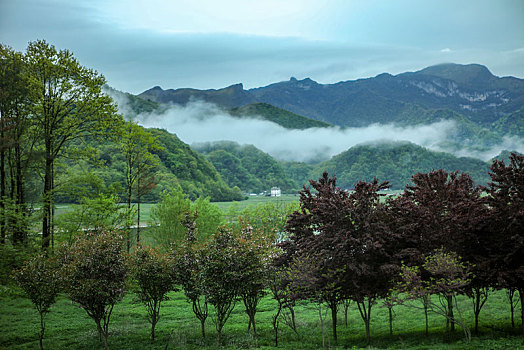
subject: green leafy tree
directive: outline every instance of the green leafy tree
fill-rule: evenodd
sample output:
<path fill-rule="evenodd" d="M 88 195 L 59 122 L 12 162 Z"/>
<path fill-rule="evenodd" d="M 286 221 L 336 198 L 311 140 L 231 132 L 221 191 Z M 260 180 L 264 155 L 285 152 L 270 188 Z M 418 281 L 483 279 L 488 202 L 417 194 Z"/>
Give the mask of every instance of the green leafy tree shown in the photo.
<path fill-rule="evenodd" d="M 128 209 L 130 212 L 133 194 L 135 192 L 138 203 L 138 211 L 137 244 L 139 244 L 140 238 L 140 198 L 151 189 L 154 182 L 154 174 L 159 162 L 152 152 L 160 150 L 161 148 L 157 141 L 157 137 L 153 136 L 149 131 L 133 122 L 126 122 L 122 129 L 120 141 L 120 150 L 125 159 L 126 196 Z M 130 230 L 128 227 L 127 250 L 129 252 L 131 244 L 130 239 Z"/>
<path fill-rule="evenodd" d="M 178 246 L 174 248 L 174 252 L 177 275 L 177 279 L 184 291 L 187 300 L 191 303 L 193 312 L 201 324 L 201 330 L 202 338 L 205 338 L 205 323 L 209 314 L 207 298 L 204 292 L 204 282 L 202 279 L 203 266 L 200 259 L 199 249 L 201 248 L 196 239 L 197 231 L 194 219 L 189 212 L 184 222 L 187 229 L 187 235 L 185 240 Z"/>
<path fill-rule="evenodd" d="M 245 281 L 242 277 L 245 266 L 239 258 L 239 240 L 234 234 L 225 228 L 221 228 L 212 236 L 210 240 L 199 252 L 199 258 L 202 268 L 201 274 L 203 291 L 207 301 L 214 307 L 213 319 L 218 335 L 217 340 L 220 345 L 222 341 L 222 331 L 224 326 L 232 312 L 240 295 L 242 285 Z"/>
<path fill-rule="evenodd" d="M 86 232 L 98 233 L 118 230 L 125 225 L 129 216 L 127 209 L 122 205 L 118 204 L 118 197 L 115 195 L 100 194 L 92 197 L 83 197 L 80 204 L 73 205 L 73 210 L 62 214 L 57 217 L 57 225 L 59 229 L 59 239 L 71 244 L 73 243 L 75 237 Z"/>
<path fill-rule="evenodd" d="M 146 305 L 149 321 L 151 324 L 151 340 L 155 341 L 155 328 L 160 318 L 160 309 L 163 301 L 168 300 L 167 293 L 171 291 L 175 291 L 176 276 L 174 260 L 169 253 L 162 253 L 157 249 L 140 247 L 130 256 L 129 269 L 129 273 L 132 280 L 137 284 L 138 288 L 137 294 L 140 301 Z"/>
<path fill-rule="evenodd" d="M 31 161 L 34 156 L 35 134 L 30 112 L 30 108 L 35 97 L 34 83 L 29 74 L 28 67 L 24 55 L 0 43 L 0 242 L 5 243 L 7 229 L 12 232 L 12 240 L 13 244 L 27 243 L 27 230 L 26 219 L 27 215 L 26 196 L 26 179 Z M 9 199 L 13 204 L 14 213 L 6 213 Z"/>
<path fill-rule="evenodd" d="M 30 299 L 40 315 L 40 326 L 39 341 L 40 349 L 43 349 L 43 341 L 45 330 L 45 315 L 50 312 L 50 308 L 55 302 L 61 286 L 61 281 L 59 277 L 58 268 L 54 259 L 48 258 L 43 255 L 36 255 L 25 263 L 14 275 L 16 281 Z"/>
<path fill-rule="evenodd" d="M 427 297 L 427 303 L 426 307 L 432 312 L 436 313 L 446 318 L 446 338 L 449 339 L 451 329 L 450 325 L 455 322 L 459 323 L 463 330 L 467 339 L 470 340 L 471 336 L 469 328 L 462 316 L 456 297 L 464 291 L 471 281 L 471 273 L 469 268 L 455 252 L 447 252 L 445 249 L 441 248 L 434 251 L 426 256 L 424 262 L 421 266 L 412 266 L 402 265 L 400 275 L 400 279 L 397 285 L 397 291 L 401 293 L 409 299 L 413 299 Z M 439 301 L 434 301 L 430 295 L 436 295 Z M 397 296 L 396 300 L 402 302 L 403 298 Z M 453 304 L 457 313 L 453 313 L 453 308 L 449 306 Z"/>
<path fill-rule="evenodd" d="M 186 220 L 187 215 L 193 217 L 197 232 L 195 238 L 200 242 L 215 232 L 222 221 L 223 214 L 217 206 L 209 202 L 209 199 L 200 197 L 194 202 L 185 196 L 180 186 L 163 193 L 161 202 L 153 206 L 150 213 L 152 222 L 151 229 L 151 234 L 156 242 L 166 251 L 170 251 L 172 243 L 181 243 L 185 238 L 187 233 Z"/>
<path fill-rule="evenodd" d="M 65 290 L 71 300 L 80 305 L 95 322 L 99 336 L 100 343 L 103 336 L 105 349 L 108 349 L 109 326 L 112 312 L 115 304 L 121 300 L 126 292 L 126 286 L 125 282 L 127 273 L 125 258 L 123 254 L 123 237 L 114 232 L 103 232 L 98 234 L 90 233 L 79 237 L 72 245 L 63 249 L 60 254 L 63 265 L 63 276 L 65 283 Z"/>
<path fill-rule="evenodd" d="M 33 110 L 35 124 L 40 133 L 40 138 L 43 145 L 44 169 L 43 175 L 44 181 L 42 197 L 43 201 L 42 247 L 45 251 L 53 242 L 54 225 L 53 220 L 53 201 L 55 186 L 55 161 L 64 154 L 69 143 L 76 139 L 90 135 L 105 133 L 110 129 L 121 124 L 122 118 L 116 114 L 116 107 L 113 103 L 111 98 L 103 93 L 102 88 L 105 83 L 105 78 L 94 70 L 82 67 L 69 50 L 58 50 L 52 45 L 43 40 L 29 42 L 26 52 L 26 56 L 31 76 L 35 83 L 34 89 L 38 92 Z"/>

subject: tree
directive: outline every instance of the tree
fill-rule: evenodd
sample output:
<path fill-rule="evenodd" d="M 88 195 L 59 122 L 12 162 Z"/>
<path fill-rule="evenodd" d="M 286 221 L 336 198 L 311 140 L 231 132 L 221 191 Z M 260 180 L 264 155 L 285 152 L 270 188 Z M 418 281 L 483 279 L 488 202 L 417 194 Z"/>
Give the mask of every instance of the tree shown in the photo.
<path fill-rule="evenodd" d="M 114 232 L 103 232 L 97 234 L 91 233 L 81 236 L 70 246 L 63 249 L 60 253 L 63 265 L 63 276 L 65 283 L 65 290 L 71 300 L 79 304 L 95 322 L 99 336 L 99 341 L 104 340 L 105 349 L 108 349 L 108 340 L 110 319 L 115 304 L 122 299 L 126 291 L 125 281 L 127 273 L 125 258 L 122 252 L 123 237 Z"/>
<path fill-rule="evenodd" d="M 175 262 L 177 274 L 177 279 L 181 285 L 188 300 L 192 305 L 192 311 L 201 323 L 201 330 L 202 338 L 205 338 L 205 323 L 208 316 L 208 302 L 204 290 L 202 277 L 201 279 L 203 266 L 200 260 L 199 248 L 196 237 L 197 234 L 194 219 L 189 212 L 186 216 L 184 223 L 187 229 L 187 234 L 186 238 L 179 246 L 174 249 Z"/>
<path fill-rule="evenodd" d="M 220 228 L 211 238 L 199 252 L 199 259 L 202 265 L 202 271 L 201 275 L 203 292 L 208 302 L 213 305 L 214 309 L 213 319 L 218 335 L 217 340 L 220 345 L 222 341 L 222 330 L 236 304 L 240 291 L 245 280 L 242 278 L 244 266 L 238 257 L 239 249 L 239 240 L 228 230 L 224 228 Z"/>
<path fill-rule="evenodd" d="M 509 164 L 505 165 L 504 161 L 495 160 L 490 168 L 491 181 L 485 189 L 488 194 L 487 198 L 490 209 L 490 239 L 487 244 L 489 253 L 496 257 L 494 266 L 498 285 L 511 289 L 516 288 L 519 292 L 521 303 L 521 318 L 523 322 L 522 329 L 524 334 L 524 285 L 524 267 L 522 258 L 524 251 L 524 156 L 512 153 L 509 158 Z"/>
<path fill-rule="evenodd" d="M 19 270 L 17 270 L 14 277 L 19 285 L 30 299 L 40 315 L 40 326 L 39 341 L 40 349 L 43 349 L 43 340 L 45 329 L 45 315 L 50 312 L 50 308 L 55 302 L 60 289 L 60 279 L 58 275 L 58 270 L 55 259 L 48 258 L 43 255 L 36 255 L 25 263 Z"/>
<path fill-rule="evenodd" d="M 283 243 L 282 246 L 291 262 L 293 256 L 310 256 L 322 262 L 318 268 L 315 283 L 320 283 L 313 290 L 324 291 L 322 296 L 331 309 L 333 325 L 333 336 L 336 341 L 336 317 L 338 304 L 349 297 L 355 300 L 366 326 L 366 336 L 369 343 L 370 310 L 376 298 L 386 295 L 397 266 L 391 260 L 392 251 L 388 242 L 390 236 L 384 206 L 380 203 L 378 191 L 388 187 L 387 183 L 380 183 L 375 178 L 371 183 L 361 182 L 356 184 L 354 193 L 350 194 L 336 186 L 336 177 L 330 178 L 325 171 L 323 175 L 318 181 L 310 181 L 311 186 L 316 190 L 315 194 L 305 188 L 300 193 L 300 210 L 293 213 L 288 220 L 287 229 L 290 234 L 290 240 Z"/>
<path fill-rule="evenodd" d="M 26 222 L 27 210 L 25 200 L 25 179 L 31 158 L 34 154 L 33 150 L 35 142 L 33 123 L 30 112 L 30 107 L 35 96 L 34 83 L 29 74 L 28 67 L 24 55 L 0 44 L 0 242 L 5 243 L 7 225 L 10 225 L 10 230 L 13 234 L 12 240 L 13 244 L 27 243 L 27 228 Z M 8 215 L 8 197 L 14 205 L 14 213 Z M 10 193 L 8 196 L 8 185 L 10 185 Z M 10 184 L 6 183 L 10 176 Z M 12 219 L 9 224 L 8 216 Z"/>
<path fill-rule="evenodd" d="M 490 263 L 486 260 L 489 255 L 486 251 L 486 229 L 487 209 L 481 197 L 481 189 L 475 185 L 469 174 L 461 174 L 457 172 L 449 173 L 443 170 L 437 170 L 426 174 L 418 173 L 412 177 L 413 185 L 407 186 L 400 198 L 391 202 L 391 211 L 396 218 L 390 220 L 395 222 L 392 227 L 401 243 L 402 250 L 398 255 L 397 261 L 404 260 L 408 266 L 422 266 L 424 258 L 437 249 L 444 248 L 449 252 L 453 252 L 459 255 L 470 265 L 476 265 L 477 276 L 470 288 L 473 298 L 476 323 L 482 306 L 481 289 L 488 286 L 488 277 L 484 273 Z M 454 331 L 453 299 L 448 296 L 449 319 L 451 331 Z"/>
<path fill-rule="evenodd" d="M 196 239 L 200 242 L 215 232 L 222 221 L 222 212 L 217 206 L 209 202 L 209 199 L 200 197 L 193 203 L 185 195 L 182 191 L 181 187 L 177 186 L 169 191 L 165 191 L 162 195 L 162 200 L 152 207 L 150 216 L 153 223 L 151 230 L 151 234 L 156 242 L 166 251 L 171 250 L 171 244 L 182 242 L 185 238 L 187 233 L 186 220 L 188 214 L 194 219 Z"/>
<path fill-rule="evenodd" d="M 42 247 L 45 251 L 53 242 L 53 201 L 55 185 L 54 180 L 55 161 L 63 155 L 69 143 L 74 140 L 89 135 L 105 133 L 110 129 L 121 124 L 122 120 L 120 116 L 116 114 L 116 107 L 109 96 L 102 93 L 102 88 L 105 83 L 105 78 L 93 70 L 81 66 L 70 51 L 57 49 L 43 40 L 29 42 L 26 52 L 26 56 L 31 76 L 35 83 L 34 89 L 38 92 L 33 109 L 33 113 L 36 126 L 41 133 L 40 137 L 43 144 L 44 162 L 44 184 L 42 196 L 43 204 L 42 239 Z"/>
<path fill-rule="evenodd" d="M 265 290 L 267 286 L 267 270 L 270 264 L 270 256 L 274 240 L 272 235 L 269 237 L 265 236 L 263 231 L 258 231 L 250 226 L 245 226 L 239 234 L 239 247 L 237 255 L 238 262 L 243 266 L 242 271 L 240 292 L 239 293 L 245 307 L 245 310 L 249 318 L 248 327 L 248 333 L 252 327 L 254 336 L 257 336 L 255 317 L 257 312 L 257 308 L 260 301 L 266 293 Z"/>
<path fill-rule="evenodd" d="M 139 244 L 140 238 L 140 198 L 150 190 L 154 184 L 154 172 L 159 163 L 157 158 L 153 156 L 153 151 L 158 151 L 162 149 L 158 143 L 157 138 L 144 128 L 133 122 L 126 122 L 122 129 L 121 139 L 119 144 L 121 152 L 124 156 L 125 160 L 125 164 L 126 194 L 128 210 L 131 210 L 131 205 L 133 193 L 135 191 L 138 205 L 137 245 Z M 127 250 L 129 252 L 131 244 L 129 235 L 130 230 L 128 227 Z"/>
<path fill-rule="evenodd" d="M 60 238 L 69 244 L 73 243 L 75 237 L 86 232 L 90 232 L 96 234 L 103 232 L 115 231 L 124 226 L 129 215 L 126 208 L 118 203 L 118 199 L 116 195 L 107 195 L 102 193 L 88 197 L 86 196 L 82 198 L 80 204 L 72 206 L 73 210 L 64 213 L 57 218 L 57 225 L 60 230 Z"/>
<path fill-rule="evenodd" d="M 333 337 L 336 342 L 337 337 L 336 328 L 337 307 L 340 301 L 344 299 L 344 293 L 349 291 L 340 284 L 344 279 L 345 272 L 344 268 L 348 257 L 344 245 L 347 239 L 352 225 L 349 210 L 348 193 L 336 187 L 336 177 L 329 178 L 326 171 L 318 181 L 311 180 L 310 184 L 318 192 L 313 194 L 309 188 L 304 188 L 300 193 L 300 210 L 291 214 L 287 223 L 286 229 L 289 233 L 291 240 L 283 242 L 282 246 L 288 259 L 288 264 L 293 261 L 293 256 L 303 256 L 306 261 L 311 261 L 310 257 L 314 257 L 323 262 L 320 266 L 313 270 L 315 278 L 308 283 L 318 283 L 310 288 L 314 290 L 325 291 L 321 296 L 332 309 Z"/>
<path fill-rule="evenodd" d="M 471 281 L 471 273 L 468 267 L 455 252 L 448 252 L 442 248 L 434 251 L 426 256 L 424 263 L 420 266 L 412 266 L 402 265 L 401 269 L 400 278 L 397 285 L 397 292 L 402 293 L 409 299 L 414 299 L 428 297 L 425 305 L 429 310 L 438 314 L 446 318 L 446 339 L 450 336 L 450 329 L 451 322 L 458 322 L 463 329 L 468 341 L 471 337 L 469 329 L 465 321 L 462 317 L 456 298 L 458 294 L 462 293 Z M 454 304 L 459 316 L 455 316 L 451 307 L 450 309 L 450 301 Z M 431 295 L 438 295 L 438 302 L 434 302 L 431 298 Z M 403 302 L 403 299 L 397 295 L 396 301 Z"/>
<path fill-rule="evenodd" d="M 151 324 L 151 338 L 153 342 L 155 338 L 155 327 L 160 318 L 160 310 L 162 301 L 168 300 L 167 293 L 171 291 L 175 291 L 176 275 L 175 267 L 173 258 L 167 253 L 162 253 L 157 249 L 139 247 L 131 256 L 129 264 L 129 273 L 131 278 L 138 286 L 138 298 L 146 305 L 149 321 Z"/>

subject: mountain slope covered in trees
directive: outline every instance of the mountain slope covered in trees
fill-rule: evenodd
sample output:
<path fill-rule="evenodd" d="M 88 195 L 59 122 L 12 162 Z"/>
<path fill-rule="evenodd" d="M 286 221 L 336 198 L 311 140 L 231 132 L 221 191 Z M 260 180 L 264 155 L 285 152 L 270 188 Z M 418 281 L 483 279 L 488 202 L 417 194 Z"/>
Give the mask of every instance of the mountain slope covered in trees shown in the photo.
<path fill-rule="evenodd" d="M 274 186 L 280 187 L 282 191 L 289 192 L 296 191 L 298 187 L 297 183 L 287 176 L 282 165 L 268 154 L 258 149 L 252 145 L 242 145 L 232 142 L 218 142 L 214 143 L 209 143 L 193 145 L 196 150 L 206 156 L 230 186 L 239 186 L 244 192 L 257 193 L 268 191 Z"/>
<path fill-rule="evenodd" d="M 450 172 L 457 171 L 469 173 L 475 182 L 485 184 L 489 181 L 488 170 L 488 163 L 474 158 L 456 157 L 448 153 L 432 151 L 408 142 L 390 143 L 364 144 L 355 146 L 325 162 L 317 165 L 308 175 L 314 179 L 319 178 L 324 171 L 336 175 L 339 185 L 344 188 L 352 188 L 356 182 L 363 180 L 370 181 L 376 176 L 380 181 L 389 181 L 393 189 L 401 189 L 411 181 L 411 176 L 419 172 L 425 173 L 433 170 L 442 169 Z"/>

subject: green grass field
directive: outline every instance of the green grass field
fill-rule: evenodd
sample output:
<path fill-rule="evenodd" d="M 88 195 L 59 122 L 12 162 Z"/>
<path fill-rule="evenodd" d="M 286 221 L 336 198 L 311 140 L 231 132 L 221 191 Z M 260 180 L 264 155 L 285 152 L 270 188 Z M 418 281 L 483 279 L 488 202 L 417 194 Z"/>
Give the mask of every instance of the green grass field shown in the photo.
<path fill-rule="evenodd" d="M 280 197 L 253 196 L 249 196 L 247 200 L 235 202 L 213 202 L 211 203 L 217 206 L 225 213 L 226 213 L 232 208 L 239 211 L 248 207 L 268 203 L 283 203 L 298 202 L 299 198 L 298 194 L 285 194 Z M 150 212 L 155 203 L 141 203 L 141 224 L 149 224 L 151 221 Z M 58 218 L 62 214 L 69 211 L 74 207 L 70 204 L 57 204 L 55 210 L 55 214 Z"/>
<path fill-rule="evenodd" d="M 504 290 L 492 293 L 481 315 L 480 335 L 473 338 L 471 342 L 466 342 L 459 326 L 450 342 L 443 342 L 445 321 L 441 316 L 430 315 L 430 336 L 424 336 L 424 312 L 405 306 L 395 306 L 394 331 L 393 337 L 389 335 L 387 308 L 382 308 L 380 302 L 374 306 L 372 313 L 371 331 L 372 339 L 370 348 L 379 349 L 524 349 L 524 337 L 519 333 L 520 321 L 513 330 L 510 326 L 509 306 Z M 172 292 L 162 308 L 160 321 L 157 326 L 155 343 L 151 343 L 149 334 L 150 328 L 143 305 L 135 302 L 133 293 L 128 293 L 122 302 L 115 306 L 110 327 L 109 348 L 114 349 L 166 349 L 206 349 L 217 349 L 216 332 L 210 317 L 206 324 L 207 337 L 203 340 L 200 335 L 200 326 L 182 292 Z M 62 295 L 48 314 L 44 346 L 48 349 L 102 349 L 104 344 L 99 344 L 95 324 L 81 308 Z M 0 349 L 38 349 L 39 316 L 29 300 L 5 288 L 0 291 L 0 328 Z M 275 302 L 267 296 L 260 304 L 256 319 L 259 337 L 255 338 L 247 332 L 247 318 L 242 303 L 238 302 L 224 329 L 223 349 L 242 349 L 251 348 L 270 349 L 274 348 L 271 318 L 275 308 Z M 298 335 L 281 322 L 279 336 L 279 349 L 318 349 L 323 345 L 317 307 L 311 303 L 297 307 Z M 337 349 L 366 347 L 364 326 L 356 307 L 353 303 L 349 312 L 349 325 L 345 327 L 343 313 L 339 312 L 339 341 L 335 344 L 332 339 L 330 315 L 326 319 L 326 347 Z M 473 321 L 470 300 L 464 297 L 459 301 L 466 317 Z"/>

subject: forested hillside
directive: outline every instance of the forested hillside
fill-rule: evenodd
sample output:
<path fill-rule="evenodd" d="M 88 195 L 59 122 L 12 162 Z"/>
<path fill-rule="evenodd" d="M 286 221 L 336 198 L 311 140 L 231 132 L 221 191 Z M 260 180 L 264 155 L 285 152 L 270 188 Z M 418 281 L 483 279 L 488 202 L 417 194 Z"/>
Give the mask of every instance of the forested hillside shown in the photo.
<path fill-rule="evenodd" d="M 217 142 L 213 143 L 198 144 L 193 146 L 198 152 L 206 155 L 208 159 L 215 167 L 222 176 L 229 186 L 239 186 L 244 192 L 257 193 L 270 190 L 274 186 L 280 187 L 283 192 L 292 192 L 298 189 L 297 183 L 288 177 L 287 177 L 283 166 L 272 157 L 251 145 L 240 145 L 233 142 Z"/>
<path fill-rule="evenodd" d="M 229 111 L 232 116 L 241 117 L 255 117 L 273 122 L 287 129 L 304 129 L 316 127 L 330 127 L 330 124 L 316 120 L 304 117 L 280 108 L 274 106 L 267 103 L 252 103 L 244 106 L 231 108 Z"/>
<path fill-rule="evenodd" d="M 242 200 L 243 196 L 240 189 L 228 186 L 211 163 L 203 156 L 195 152 L 175 135 L 161 129 L 143 129 L 155 138 L 159 147 L 151 152 L 159 164 L 156 169 L 153 188 L 144 195 L 142 200 L 148 202 L 157 202 L 160 198 L 163 191 L 180 185 L 184 192 L 190 199 L 194 200 L 200 196 L 209 197 L 211 201 L 221 201 Z M 65 162 L 63 165 L 66 170 L 61 182 L 68 185 L 57 188 L 57 202 L 70 203 L 80 200 L 78 188 L 71 185 L 89 180 L 90 186 L 99 191 L 103 188 L 113 188 L 119 193 L 123 193 L 122 189 L 126 186 L 125 172 L 126 162 L 125 156 L 117 142 L 108 141 L 100 142 L 92 140 L 86 145 L 96 152 L 92 162 Z"/>
<path fill-rule="evenodd" d="M 317 178 L 325 171 L 336 175 L 338 183 L 344 188 L 353 188 L 356 182 L 363 180 L 370 181 L 376 176 L 380 181 L 389 181 L 393 189 L 401 189 L 411 182 L 411 176 L 419 172 L 425 173 L 433 170 L 442 169 L 450 172 L 457 171 L 469 173 L 472 178 L 479 184 L 485 184 L 489 180 L 488 171 L 488 164 L 478 159 L 463 157 L 459 158 L 447 153 L 431 151 L 411 143 L 405 142 L 383 143 L 358 145 L 318 165 L 308 175 L 313 179 Z"/>

